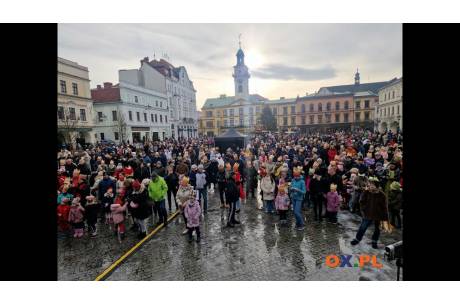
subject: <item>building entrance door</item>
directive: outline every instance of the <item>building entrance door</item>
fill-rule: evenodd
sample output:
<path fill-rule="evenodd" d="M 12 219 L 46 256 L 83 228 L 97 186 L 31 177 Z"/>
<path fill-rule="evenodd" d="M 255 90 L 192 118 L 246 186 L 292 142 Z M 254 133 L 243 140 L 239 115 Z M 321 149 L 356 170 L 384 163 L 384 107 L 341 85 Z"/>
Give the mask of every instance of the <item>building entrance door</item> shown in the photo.
<path fill-rule="evenodd" d="M 158 132 L 153 132 L 152 135 L 152 140 L 155 141 L 159 141 L 159 136 Z"/>
<path fill-rule="evenodd" d="M 140 132 L 132 132 L 133 143 L 134 142 L 139 142 L 141 141 L 141 137 Z"/>

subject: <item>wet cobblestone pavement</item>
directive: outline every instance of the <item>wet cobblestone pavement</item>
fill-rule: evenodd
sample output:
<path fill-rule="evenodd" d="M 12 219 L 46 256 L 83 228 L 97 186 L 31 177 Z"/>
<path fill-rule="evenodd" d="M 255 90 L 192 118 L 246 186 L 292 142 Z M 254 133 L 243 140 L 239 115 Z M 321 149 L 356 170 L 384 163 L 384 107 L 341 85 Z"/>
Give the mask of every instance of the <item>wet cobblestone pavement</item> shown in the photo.
<path fill-rule="evenodd" d="M 121 264 L 106 280 L 396 280 L 396 266 L 394 261 L 388 262 L 384 260 L 384 246 L 401 240 L 401 231 L 397 230 L 390 234 L 382 233 L 379 243 L 379 249 L 372 249 L 370 242 L 370 237 L 374 228 L 369 228 L 362 242 L 353 248 L 349 243 L 355 235 L 361 219 L 345 210 L 338 213 L 339 225 L 313 222 L 312 210 L 305 211 L 306 225 L 305 231 L 297 231 L 294 227 L 295 221 L 291 211 L 288 219 L 289 227 L 278 227 L 278 215 L 269 215 L 255 208 L 256 201 L 252 199 L 241 205 L 240 221 L 243 223 L 232 228 L 226 228 L 226 210 L 219 208 L 218 194 L 208 194 L 210 208 L 201 225 L 202 237 L 200 244 L 187 242 L 187 236 L 181 234 L 184 229 L 183 219 L 180 215 L 170 222 L 167 228 L 159 231 L 136 252 Z M 93 280 L 124 253 L 137 243 L 136 233 L 129 232 L 121 245 L 105 224 L 98 224 L 100 233 L 94 240 L 86 236 L 80 240 L 68 239 L 60 239 L 58 243 L 58 280 Z M 357 267 L 332 268 L 325 266 L 325 257 L 331 254 L 344 254 L 353 255 L 352 262 L 358 254 L 377 255 L 378 261 L 384 265 L 380 270 L 369 265 L 362 268 Z M 153 228 L 151 224 L 149 231 Z"/>

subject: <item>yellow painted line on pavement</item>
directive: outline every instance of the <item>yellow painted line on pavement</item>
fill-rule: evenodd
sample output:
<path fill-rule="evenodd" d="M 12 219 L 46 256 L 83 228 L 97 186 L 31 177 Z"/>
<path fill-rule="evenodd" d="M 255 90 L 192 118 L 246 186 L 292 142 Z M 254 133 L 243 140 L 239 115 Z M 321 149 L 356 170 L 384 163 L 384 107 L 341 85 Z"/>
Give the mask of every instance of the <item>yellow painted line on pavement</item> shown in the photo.
<path fill-rule="evenodd" d="M 100 274 L 96 277 L 95 281 L 99 281 L 103 280 L 112 272 L 129 256 L 135 251 L 144 243 L 160 230 L 160 229 L 164 227 L 163 223 L 158 226 L 144 238 L 135 245 L 125 253 L 117 260 Z M 171 215 L 167 220 L 168 222 L 175 218 L 179 213 L 179 211 L 177 211 Z"/>

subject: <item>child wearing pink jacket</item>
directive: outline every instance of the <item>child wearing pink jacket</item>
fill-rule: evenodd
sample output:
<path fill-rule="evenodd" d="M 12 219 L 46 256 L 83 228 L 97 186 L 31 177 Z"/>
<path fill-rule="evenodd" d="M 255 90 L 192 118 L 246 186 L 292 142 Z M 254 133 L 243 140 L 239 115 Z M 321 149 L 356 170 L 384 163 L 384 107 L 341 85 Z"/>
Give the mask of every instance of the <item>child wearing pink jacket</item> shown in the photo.
<path fill-rule="evenodd" d="M 288 196 L 286 193 L 286 186 L 285 184 L 281 184 L 278 188 L 278 193 L 275 199 L 275 207 L 278 212 L 279 212 L 280 220 L 280 225 L 284 227 L 287 223 L 287 212 L 289 208 L 290 201 Z"/>
<path fill-rule="evenodd" d="M 337 185 L 333 184 L 330 185 L 330 190 L 327 194 L 326 196 L 327 202 L 327 210 L 326 215 L 328 222 L 336 224 L 337 222 L 337 215 L 339 208 L 339 207 L 341 200 L 341 196 L 338 194 L 337 189 Z"/>

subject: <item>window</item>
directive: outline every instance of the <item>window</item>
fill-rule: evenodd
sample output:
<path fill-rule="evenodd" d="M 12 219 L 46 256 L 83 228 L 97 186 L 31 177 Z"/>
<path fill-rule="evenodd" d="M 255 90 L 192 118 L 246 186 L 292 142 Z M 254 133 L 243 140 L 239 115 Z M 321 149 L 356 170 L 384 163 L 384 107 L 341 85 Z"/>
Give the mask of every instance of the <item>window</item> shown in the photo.
<path fill-rule="evenodd" d="M 277 113 L 277 108 L 273 108 L 273 112 L 272 110 L 273 115 L 275 115 L 276 117 Z"/>
<path fill-rule="evenodd" d="M 348 110 L 349 106 L 349 105 L 348 101 L 345 101 L 344 105 L 344 109 L 347 110 Z"/>
<path fill-rule="evenodd" d="M 80 120 L 82 121 L 86 121 L 86 113 L 85 109 L 80 109 Z"/>
<path fill-rule="evenodd" d="M 162 101 L 160 101 L 160 108 L 163 108 L 162 103 Z"/>
<path fill-rule="evenodd" d="M 283 125 L 285 125 L 286 127 L 287 123 L 287 117 L 283 117 Z"/>
<path fill-rule="evenodd" d="M 63 94 L 67 93 L 66 86 L 66 82 L 64 80 L 60 80 L 60 83 L 61 93 L 65 93 Z"/>
<path fill-rule="evenodd" d="M 239 115 L 242 116 L 244 112 L 244 109 L 243 108 L 239 108 Z"/>
<path fill-rule="evenodd" d="M 283 107 L 283 115 L 287 115 L 287 111 L 288 113 L 287 109 L 288 111 L 287 107 Z"/>
<path fill-rule="evenodd" d="M 212 117 L 212 111 L 207 111 L 206 113 L 206 117 Z"/>
<path fill-rule="evenodd" d="M 301 108 L 301 113 L 305 113 L 306 110 L 304 109 L 306 108 L 304 103 L 303 105 L 302 103 Z"/>
<path fill-rule="evenodd" d="M 62 106 L 58 106 L 58 119 L 63 120 L 64 120 L 64 107 Z"/>
<path fill-rule="evenodd" d="M 211 121 L 207 121 L 206 123 L 206 127 L 209 128 L 213 128 L 213 122 Z"/>
<path fill-rule="evenodd" d="M 154 117 L 152 113 L 151 116 L 151 122 L 154 122 Z"/>
<path fill-rule="evenodd" d="M 133 120 L 132 117 L 132 111 L 130 111 L 128 112 L 129 118 L 129 120 L 132 121 Z"/>
<path fill-rule="evenodd" d="M 355 107 L 356 109 L 360 109 L 360 101 L 356 101 L 355 103 Z"/>
<path fill-rule="evenodd" d="M 296 125 L 295 122 L 295 116 L 291 116 L 291 126 L 295 126 Z"/>
<path fill-rule="evenodd" d="M 233 117 L 234 115 L 234 109 L 230 109 L 229 113 L 230 111 L 230 116 Z"/>
<path fill-rule="evenodd" d="M 369 120 L 370 116 L 370 113 L 369 112 L 365 112 L 365 119 L 366 121 Z"/>
<path fill-rule="evenodd" d="M 113 121 L 117 121 L 118 117 L 117 119 L 117 111 L 112 111 L 112 117 Z"/>
<path fill-rule="evenodd" d="M 369 108 L 369 100 L 365 100 L 364 103 L 364 108 Z"/>
<path fill-rule="evenodd" d="M 163 122 L 163 118 L 161 114 L 160 113 L 159 119 L 160 117 L 160 123 L 162 123 Z"/>
<path fill-rule="evenodd" d="M 301 124 L 304 125 L 306 124 L 306 118 L 307 117 L 303 116 L 301 118 Z"/>
<path fill-rule="evenodd" d="M 144 113 L 144 121 L 147 122 L 147 113 Z"/>
<path fill-rule="evenodd" d="M 77 83 L 72 83 L 73 96 L 74 95 L 78 95 L 78 87 Z"/>
<path fill-rule="evenodd" d="M 165 123 L 167 123 L 168 122 L 167 117 L 167 115 L 165 115 Z"/>
<path fill-rule="evenodd" d="M 69 112 L 70 120 L 76 120 L 76 117 L 75 108 L 69 108 Z"/>
<path fill-rule="evenodd" d="M 331 103 L 328 102 L 326 108 L 327 111 L 331 111 Z"/>
<path fill-rule="evenodd" d="M 156 113 L 155 116 L 155 122 L 158 122 L 158 118 Z"/>
<path fill-rule="evenodd" d="M 310 112 L 314 112 L 314 104 L 310 104 Z"/>
<path fill-rule="evenodd" d="M 103 118 L 103 113 L 102 112 L 98 112 L 98 121 L 101 122 L 102 122 Z"/>
<path fill-rule="evenodd" d="M 335 114 L 335 122 L 340 122 L 340 114 Z"/>
<path fill-rule="evenodd" d="M 331 114 L 327 114 L 325 115 L 326 119 L 326 123 L 331 123 Z"/>
<path fill-rule="evenodd" d="M 312 115 L 310 115 L 310 124 L 314 124 L 314 116 Z"/>
<path fill-rule="evenodd" d="M 394 115 L 394 107 L 393 105 L 391 115 Z"/>
<path fill-rule="evenodd" d="M 242 126 L 244 125 L 244 121 L 242 117 L 240 117 L 239 121 L 239 125 Z"/>
<path fill-rule="evenodd" d="M 317 117 L 319 125 L 320 124 L 322 123 L 322 115 L 318 115 Z"/>
<path fill-rule="evenodd" d="M 224 117 L 227 117 L 228 116 L 227 109 L 224 109 Z"/>
<path fill-rule="evenodd" d="M 232 117 L 230 120 L 230 126 L 233 127 L 234 125 L 234 120 Z"/>
<path fill-rule="evenodd" d="M 339 101 L 336 101 L 335 108 L 336 110 L 340 110 L 340 105 Z"/>
<path fill-rule="evenodd" d="M 105 136 L 104 133 L 100 133 L 100 136 L 101 140 L 105 140 Z"/>
<path fill-rule="evenodd" d="M 322 110 L 322 105 L 320 102 L 318 105 L 318 112 L 321 112 Z"/>
<path fill-rule="evenodd" d="M 119 133 L 118 132 L 114 132 L 114 136 L 115 140 L 119 140 Z"/>
<path fill-rule="evenodd" d="M 397 109 L 397 113 L 399 116 L 400 112 L 400 107 L 398 104 Z"/>
<path fill-rule="evenodd" d="M 138 97 L 136 96 L 134 96 L 134 100 L 137 104 L 138 102 Z"/>
<path fill-rule="evenodd" d="M 140 121 L 140 112 L 136 112 L 137 121 Z"/>
<path fill-rule="evenodd" d="M 395 96 L 395 91 L 393 91 L 392 93 L 392 97 L 394 100 Z"/>
<path fill-rule="evenodd" d="M 348 113 L 344 113 L 344 122 L 347 123 L 348 123 L 349 119 L 349 114 Z"/>
<path fill-rule="evenodd" d="M 296 105 L 292 106 L 291 107 L 291 114 L 295 114 L 296 113 L 295 106 Z"/>
<path fill-rule="evenodd" d="M 224 121 L 224 127 L 228 127 L 228 121 L 226 118 Z"/>
<path fill-rule="evenodd" d="M 241 93 L 242 91 L 242 85 L 238 85 L 238 92 Z"/>
<path fill-rule="evenodd" d="M 158 101 L 155 101 L 155 106 L 158 107 Z"/>
<path fill-rule="evenodd" d="M 355 121 L 358 122 L 360 121 L 360 113 L 358 112 L 359 113 L 355 113 Z"/>
<path fill-rule="evenodd" d="M 385 102 L 387 98 L 387 94 L 385 92 L 384 97 Z"/>

